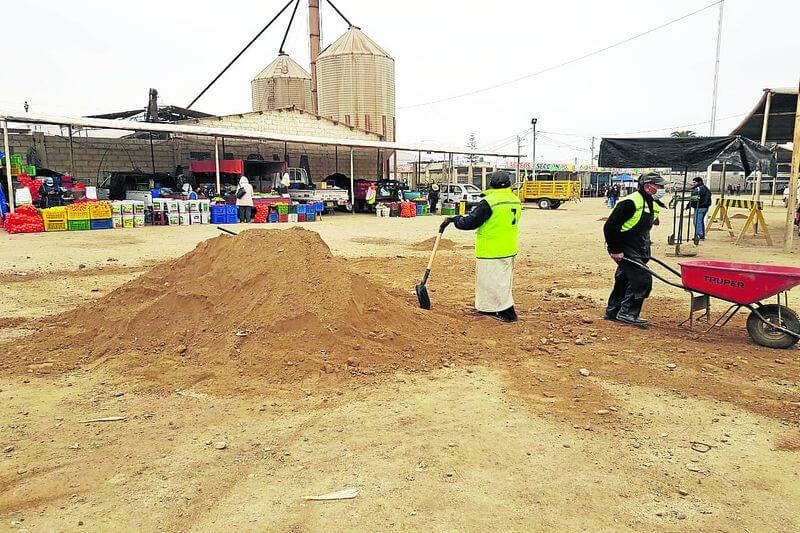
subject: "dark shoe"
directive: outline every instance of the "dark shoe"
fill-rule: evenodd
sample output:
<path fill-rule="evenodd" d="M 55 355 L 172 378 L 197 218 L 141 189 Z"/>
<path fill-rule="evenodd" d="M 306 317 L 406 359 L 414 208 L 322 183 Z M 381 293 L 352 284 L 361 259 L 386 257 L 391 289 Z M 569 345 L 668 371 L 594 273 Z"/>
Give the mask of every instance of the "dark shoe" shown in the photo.
<path fill-rule="evenodd" d="M 507 323 L 515 322 L 517 320 L 516 315 L 513 318 L 505 313 L 506 312 L 500 311 L 502 312 L 479 312 L 479 314 L 490 317 L 502 322 Z"/>
<path fill-rule="evenodd" d="M 606 313 L 605 313 L 603 317 L 604 320 L 611 321 L 618 321 L 617 316 Z"/>
<path fill-rule="evenodd" d="M 628 325 L 631 325 L 642 328 L 648 328 L 648 321 L 635 316 L 619 313 L 616 318 L 617 321 Z"/>
<path fill-rule="evenodd" d="M 518 319 L 514 306 L 512 306 L 507 309 L 502 311 L 498 313 L 508 319 L 509 322 L 516 322 Z"/>

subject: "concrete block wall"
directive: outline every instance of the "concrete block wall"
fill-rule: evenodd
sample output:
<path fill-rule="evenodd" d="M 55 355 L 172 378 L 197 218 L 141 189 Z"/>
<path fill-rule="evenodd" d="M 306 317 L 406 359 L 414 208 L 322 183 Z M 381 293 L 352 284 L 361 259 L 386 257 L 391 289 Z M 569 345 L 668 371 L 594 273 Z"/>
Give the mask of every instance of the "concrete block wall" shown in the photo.
<path fill-rule="evenodd" d="M 129 171 L 137 168 L 144 172 L 152 172 L 151 156 L 149 140 L 92 137 L 88 138 L 75 136 L 73 140 L 74 163 L 76 176 L 85 179 L 94 184 L 110 171 Z M 69 142 L 67 137 L 45 135 L 38 133 L 32 135 L 10 134 L 11 153 L 21 155 L 25 161 L 30 148 L 35 147 L 43 167 L 68 174 L 71 168 Z M 214 139 L 193 136 L 189 137 L 184 136 L 162 141 L 153 140 L 156 172 L 173 172 L 178 164 L 188 170 L 192 152 L 208 152 L 213 159 L 214 149 Z M 299 166 L 301 155 L 308 155 L 313 180 L 318 181 L 337 170 L 346 175 L 350 175 L 349 148 L 339 147 L 338 152 L 338 168 L 335 146 L 326 146 L 289 144 L 287 150 L 290 166 Z M 237 159 L 246 157 L 251 154 L 259 154 L 266 160 L 271 160 L 276 153 L 280 159 L 284 159 L 284 143 L 262 143 L 250 141 L 225 140 L 224 152 Z M 377 150 L 356 149 L 354 153 L 355 178 L 375 179 L 377 175 Z M 220 141 L 220 157 L 223 157 L 223 147 Z"/>

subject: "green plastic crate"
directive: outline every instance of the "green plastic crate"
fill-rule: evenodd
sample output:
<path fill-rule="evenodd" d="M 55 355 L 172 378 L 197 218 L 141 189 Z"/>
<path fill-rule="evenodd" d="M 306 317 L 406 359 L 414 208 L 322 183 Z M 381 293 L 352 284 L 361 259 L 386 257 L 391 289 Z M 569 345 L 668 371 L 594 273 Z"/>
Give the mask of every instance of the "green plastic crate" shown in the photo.
<path fill-rule="evenodd" d="M 11 165 L 16 166 L 22 166 L 22 156 L 20 155 L 11 155 L 10 158 Z"/>
<path fill-rule="evenodd" d="M 87 219 L 88 220 L 67 220 L 67 227 L 68 231 L 83 231 L 91 229 L 91 221 Z"/>

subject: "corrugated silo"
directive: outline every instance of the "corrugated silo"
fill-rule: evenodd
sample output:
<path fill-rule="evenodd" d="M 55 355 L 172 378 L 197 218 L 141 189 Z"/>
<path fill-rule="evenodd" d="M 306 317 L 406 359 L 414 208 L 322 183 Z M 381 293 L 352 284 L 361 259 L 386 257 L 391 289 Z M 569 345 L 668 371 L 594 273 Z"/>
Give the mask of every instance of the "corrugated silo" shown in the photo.
<path fill-rule="evenodd" d="M 251 81 L 253 111 L 263 111 L 288 107 L 293 105 L 301 110 L 312 111 L 311 82 L 311 75 L 297 63 L 285 54 L 281 54 Z"/>
<path fill-rule="evenodd" d="M 394 59 L 356 26 L 351 26 L 348 31 L 322 52 L 316 62 L 318 90 L 318 114 L 357 127 L 384 135 L 385 140 L 395 141 L 395 94 Z"/>

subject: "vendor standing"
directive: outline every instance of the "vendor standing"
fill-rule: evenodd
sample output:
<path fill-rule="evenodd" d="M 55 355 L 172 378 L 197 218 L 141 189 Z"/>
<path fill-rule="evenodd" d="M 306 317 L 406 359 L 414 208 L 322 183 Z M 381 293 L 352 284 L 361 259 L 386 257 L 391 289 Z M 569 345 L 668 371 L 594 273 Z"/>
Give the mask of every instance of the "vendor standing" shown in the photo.
<path fill-rule="evenodd" d="M 61 197 L 62 191 L 60 187 L 56 185 L 52 177 L 46 177 L 39 189 L 40 201 L 40 207 L 44 209 L 45 208 L 60 206 L 62 205 Z"/>
<path fill-rule="evenodd" d="M 644 264 L 649 261 L 651 244 L 650 233 L 652 226 L 659 223 L 660 199 L 663 195 L 666 180 L 657 173 L 653 172 L 642 175 L 639 179 L 638 190 L 617 203 L 605 224 L 603 229 L 608 252 L 610 256 L 617 264 L 614 280 L 614 286 L 609 298 L 604 318 L 639 327 L 647 327 L 648 322 L 640 317 L 644 301 L 649 296 L 652 286 L 652 277 L 649 273 L 624 259 L 628 259 Z"/>
<path fill-rule="evenodd" d="M 239 182 L 239 186 L 236 193 L 236 204 L 238 207 L 238 218 L 239 222 L 248 223 L 251 221 L 254 203 L 253 198 L 254 190 L 247 177 L 242 176 Z"/>
<path fill-rule="evenodd" d="M 483 199 L 469 215 L 445 218 L 441 230 L 451 223 L 461 230 L 477 230 L 475 251 L 476 259 L 476 274 L 475 307 L 478 312 L 504 322 L 515 322 L 518 318 L 514 308 L 512 290 L 514 261 L 518 248 L 519 221 L 523 207 L 518 197 L 511 189 L 511 175 L 504 171 L 493 172 L 489 181 L 489 188 L 482 194 Z"/>
<path fill-rule="evenodd" d="M 433 183 L 430 188 L 428 195 L 429 210 L 430 214 L 436 214 L 439 200 L 440 196 L 440 189 L 439 184 Z"/>

